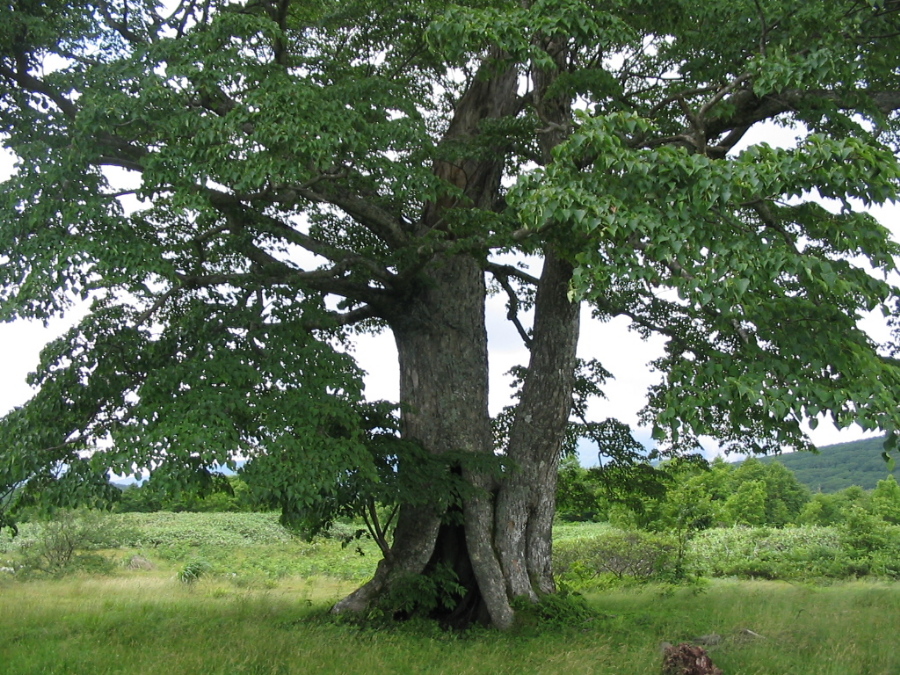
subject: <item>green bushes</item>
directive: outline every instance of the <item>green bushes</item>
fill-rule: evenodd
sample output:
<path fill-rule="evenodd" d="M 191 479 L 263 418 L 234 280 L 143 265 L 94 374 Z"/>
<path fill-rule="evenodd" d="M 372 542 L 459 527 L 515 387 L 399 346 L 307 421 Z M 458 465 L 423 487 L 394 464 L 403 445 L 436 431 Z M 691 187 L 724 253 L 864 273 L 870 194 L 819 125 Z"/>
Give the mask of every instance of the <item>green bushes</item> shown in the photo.
<path fill-rule="evenodd" d="M 892 525 L 858 503 L 846 510 L 841 524 L 830 526 L 713 528 L 698 532 L 686 529 L 663 533 L 617 528 L 601 523 L 562 523 L 555 529 L 554 562 L 560 584 L 579 590 L 655 582 L 679 582 L 699 576 L 791 580 L 869 578 L 900 579 L 900 526 Z M 377 546 L 369 540 L 360 540 L 357 547 L 342 547 L 339 538 L 318 537 L 312 541 L 301 540 L 277 523 L 277 514 L 239 513 L 187 513 L 119 514 L 61 511 L 53 521 L 24 523 L 17 538 L 0 537 L 0 565 L 10 577 L 57 576 L 74 571 L 111 573 L 122 554 L 111 554 L 109 549 L 135 549 L 143 556 L 176 571 L 197 560 L 205 561 L 204 574 L 256 584 L 292 577 L 324 576 L 360 581 L 370 577 L 379 558 Z M 449 582 L 430 594 L 437 598 L 453 586 Z M 405 598 L 394 598 L 394 612 L 405 608 Z M 341 530 L 352 530 L 356 525 L 344 525 Z"/>
<path fill-rule="evenodd" d="M 563 541 L 556 544 L 554 551 L 555 568 L 562 581 L 576 587 L 604 585 L 615 582 L 661 580 L 670 576 L 675 566 L 675 559 L 678 546 L 674 537 L 638 531 L 611 530 L 588 537 Z"/>
<path fill-rule="evenodd" d="M 838 527 L 758 528 L 735 528 L 708 530 L 698 535 L 689 547 L 688 564 L 702 576 L 799 580 L 819 578 L 842 579 L 867 576 L 886 578 L 900 578 L 900 528 L 888 524 L 860 510 L 850 521 Z"/>
<path fill-rule="evenodd" d="M 53 519 L 38 525 L 31 538 L 20 545 L 21 558 L 18 572 L 27 575 L 38 573 L 58 575 L 77 569 L 94 572 L 107 572 L 111 569 L 106 559 L 91 552 L 101 549 L 117 547 L 134 538 L 138 531 L 112 520 L 106 515 L 99 512 L 86 510 L 80 511 L 64 510 L 57 513 Z"/>
<path fill-rule="evenodd" d="M 591 515 L 632 534 L 612 534 L 557 544 L 558 566 L 565 579 L 580 585 L 665 578 L 684 579 L 695 576 L 798 580 L 818 578 L 841 579 L 861 577 L 900 578 L 900 487 L 892 475 L 881 481 L 870 492 L 854 485 L 834 494 L 810 494 L 789 469 L 776 462 L 767 464 L 752 458 L 735 465 L 718 459 L 707 465 L 702 462 L 662 462 L 657 471 L 665 489 L 634 503 L 617 499 L 600 484 L 598 470 L 581 469 L 573 459 L 560 467 L 559 494 L 564 510 L 560 517 L 571 521 Z M 663 538 L 655 542 L 642 532 L 658 532 Z M 653 565 L 630 562 L 651 559 L 648 550 L 653 550 Z"/>
<path fill-rule="evenodd" d="M 189 490 L 171 491 L 159 477 L 151 477 L 146 483 L 130 485 L 121 492 L 115 506 L 116 511 L 122 513 L 138 512 L 149 513 L 161 511 L 182 512 L 244 512 L 253 511 L 256 505 L 252 502 L 247 484 L 238 476 L 224 476 L 213 474 L 193 491 Z"/>
<path fill-rule="evenodd" d="M 12 537 L 5 532 L 0 535 L 0 567 L 14 569 L 2 572 L 19 578 L 48 574 L 59 575 L 74 571 L 113 572 L 117 566 L 114 559 L 121 557 L 109 550 L 126 548 L 139 551 L 143 557 L 164 565 L 182 566 L 200 558 L 206 562 L 208 576 L 223 576 L 252 584 L 264 583 L 289 576 L 322 576 L 359 581 L 371 576 L 378 560 L 377 549 L 369 540 L 358 541 L 356 548 L 343 547 L 340 538 L 319 537 L 311 541 L 301 540 L 279 524 L 277 513 L 124 513 L 80 512 L 76 514 L 60 513 L 61 519 L 44 523 L 30 522 L 22 524 L 18 536 Z M 342 536 L 356 526 L 338 525 L 336 537 Z"/>
<path fill-rule="evenodd" d="M 278 523 L 278 513 L 183 513 L 157 512 L 153 513 L 127 513 L 110 515 L 109 519 L 131 526 L 140 532 L 139 537 L 128 544 L 139 547 L 178 546 L 202 546 L 207 545 L 240 547 L 261 544 L 274 544 L 288 542 L 293 538 L 290 532 Z"/>
<path fill-rule="evenodd" d="M 795 579 L 808 573 L 819 576 L 833 576 L 834 570 L 829 569 L 826 575 L 820 565 L 836 558 L 840 551 L 840 538 L 834 528 L 809 527 L 785 529 L 736 527 L 708 530 L 696 535 L 688 554 L 688 564 L 702 576 L 776 579 Z M 814 572 L 808 567 L 807 562 L 817 561 L 819 568 Z"/>
<path fill-rule="evenodd" d="M 719 528 L 706 530 L 685 541 L 672 534 L 657 534 L 634 530 L 603 529 L 584 537 L 569 536 L 555 543 L 554 562 L 560 581 L 574 588 L 587 589 L 634 583 L 680 581 L 697 577 L 728 577 L 776 580 L 846 579 L 864 577 L 900 579 L 900 527 L 891 525 L 859 508 L 850 514 L 846 523 L 832 527 L 807 526 L 790 528 L 752 527 Z"/>

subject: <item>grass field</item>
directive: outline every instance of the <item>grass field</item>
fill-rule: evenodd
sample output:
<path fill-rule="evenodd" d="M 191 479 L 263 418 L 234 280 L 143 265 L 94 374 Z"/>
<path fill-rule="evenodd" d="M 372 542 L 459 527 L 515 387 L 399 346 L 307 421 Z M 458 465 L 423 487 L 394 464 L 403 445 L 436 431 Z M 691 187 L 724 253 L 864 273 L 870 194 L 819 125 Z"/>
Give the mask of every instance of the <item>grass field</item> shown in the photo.
<path fill-rule="evenodd" d="M 700 595 L 688 589 L 662 594 L 652 589 L 610 592 L 587 598 L 600 617 L 580 625 L 503 635 L 483 630 L 453 635 L 423 626 L 401 626 L 393 630 L 369 630 L 328 621 L 321 615 L 331 601 L 352 587 L 346 581 L 286 579 L 273 589 L 245 590 L 215 580 L 189 587 L 157 573 L 135 572 L 108 578 L 84 578 L 4 584 L 0 588 L 0 671 L 9 674 L 145 674 L 149 675 L 351 673 L 607 673 L 643 675 L 660 671 L 660 643 L 704 639 L 716 664 L 727 674 L 893 675 L 900 672 L 900 655 L 892 638 L 900 612 L 900 586 L 856 582 L 821 588 L 801 587 L 771 582 L 716 582 Z"/>
<path fill-rule="evenodd" d="M 193 675 L 345 673 L 575 673 L 645 675 L 661 672 L 660 643 L 701 640 L 725 675 L 884 675 L 900 673 L 900 654 L 892 640 L 900 613 L 900 583 L 857 581 L 822 585 L 761 581 L 716 580 L 699 587 L 644 586 L 585 595 L 597 617 L 574 625 L 522 629 L 506 635 L 484 630 L 448 634 L 429 624 L 414 623 L 378 630 L 330 620 L 325 613 L 331 603 L 358 584 L 360 556 L 329 541 L 311 545 L 289 540 L 238 546 L 234 541 L 220 542 L 173 518 L 167 526 L 195 531 L 180 544 L 139 549 L 156 564 L 153 570 L 131 570 L 118 564 L 110 575 L 77 574 L 18 582 L 9 574 L 0 574 L 0 674 L 101 674 Z M 209 572 L 191 585 L 179 582 L 178 573 L 189 560 L 206 559 Z M 136 548 L 101 552 L 107 557 L 125 561 Z M 290 558 L 308 558 L 295 569 L 320 570 L 310 574 L 296 572 Z"/>

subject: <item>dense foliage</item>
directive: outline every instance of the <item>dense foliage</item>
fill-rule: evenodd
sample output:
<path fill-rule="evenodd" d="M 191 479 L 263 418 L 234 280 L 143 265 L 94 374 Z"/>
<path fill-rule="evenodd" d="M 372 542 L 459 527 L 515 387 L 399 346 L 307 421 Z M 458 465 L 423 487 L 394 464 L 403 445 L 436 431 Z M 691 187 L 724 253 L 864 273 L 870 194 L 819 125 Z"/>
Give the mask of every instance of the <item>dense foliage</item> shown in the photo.
<path fill-rule="evenodd" d="M 171 493 L 211 480 L 210 468 L 248 457 L 247 479 L 258 498 L 281 507 L 286 519 L 325 524 L 348 508 L 373 514 L 376 501 L 398 506 L 393 540 L 374 525 L 385 559 L 372 581 L 336 608 L 361 613 L 411 575 L 435 576 L 448 564 L 461 584 L 434 611 L 461 623 L 478 618 L 508 629 L 514 622 L 513 600 L 553 592 L 550 538 L 557 467 L 575 391 L 581 302 L 601 321 L 626 316 L 640 335 L 661 334 L 667 342 L 642 418 L 667 454 L 691 453 L 702 434 L 757 452 L 807 446 L 803 418 L 891 431 L 900 428 L 900 365 L 858 326 L 867 311 L 892 311 L 900 292 L 890 281 L 899 247 L 863 206 L 886 203 L 899 195 L 900 9 L 893 0 L 553 1 L 514 2 L 191 0 L 173 6 L 151 0 L 18 1 L 0 7 L 0 135 L 17 162 L 0 195 L 0 319 L 44 318 L 65 312 L 76 299 L 90 306 L 82 321 L 45 349 L 32 381 L 37 395 L 0 422 L 0 528 L 28 502 L 50 508 L 108 498 L 107 471 L 151 473 Z M 503 467 L 495 459 L 488 404 L 487 276 L 508 299 L 509 315 L 531 352 L 516 405 L 502 438 Z M 357 331 L 391 330 L 399 352 L 400 402 L 366 403 L 351 342 Z M 625 459 L 635 444 L 627 427 L 611 419 L 584 427 Z M 745 481 L 723 517 L 758 512 L 764 481 Z M 780 145 L 755 140 L 751 130 L 765 124 L 791 126 L 797 139 Z M 506 254 L 533 254 L 544 261 L 540 277 L 506 262 Z M 787 519 L 795 505 L 788 497 L 765 518 Z"/>
<path fill-rule="evenodd" d="M 173 492 L 163 487 L 153 478 L 141 485 L 133 484 L 123 486 L 121 495 L 115 502 L 114 509 L 119 512 L 151 512 L 164 511 L 179 512 L 183 511 L 200 512 L 229 512 L 254 510 L 255 504 L 250 496 L 247 484 L 237 476 L 230 476 L 214 482 L 204 491 L 187 491 Z"/>
<path fill-rule="evenodd" d="M 796 521 L 810 496 L 808 489 L 799 482 L 791 471 L 779 463 L 765 464 L 751 458 L 738 465 L 728 463 L 717 457 L 710 467 L 698 462 L 685 463 L 681 462 L 665 463 L 657 467 L 646 466 L 646 472 L 655 477 L 657 488 L 654 494 L 648 494 L 642 484 L 634 494 L 623 491 L 620 483 L 616 482 L 611 490 L 604 467 L 584 469 L 572 458 L 561 466 L 558 499 L 560 516 L 565 519 L 581 519 L 606 520 L 651 529 L 703 529 L 717 525 L 769 525 L 780 527 Z"/>
<path fill-rule="evenodd" d="M 573 457 L 562 462 L 558 487 L 559 516 L 564 520 L 611 522 L 617 525 L 656 531 L 697 531 L 711 528 L 736 526 L 781 528 L 787 525 L 842 525 L 853 520 L 859 512 L 888 524 L 900 524 L 900 488 L 892 474 L 878 481 L 871 491 L 853 485 L 835 493 L 811 492 L 790 469 L 778 462 L 766 462 L 753 458 L 735 464 L 716 459 L 707 469 L 698 464 L 652 467 L 657 481 L 657 495 L 649 495 L 642 489 L 636 495 L 623 493 L 619 482 L 611 489 L 600 468 L 584 469 Z"/>

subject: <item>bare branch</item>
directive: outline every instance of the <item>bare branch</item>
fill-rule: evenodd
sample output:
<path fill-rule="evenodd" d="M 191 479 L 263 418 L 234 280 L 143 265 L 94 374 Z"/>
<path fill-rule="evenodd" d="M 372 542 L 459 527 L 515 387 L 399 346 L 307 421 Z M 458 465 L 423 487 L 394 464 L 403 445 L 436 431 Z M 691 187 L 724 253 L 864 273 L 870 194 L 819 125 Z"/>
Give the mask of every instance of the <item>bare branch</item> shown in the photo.
<path fill-rule="evenodd" d="M 532 338 L 522 324 L 518 316 L 520 303 L 518 296 L 509 281 L 509 274 L 501 271 L 493 271 L 494 276 L 507 295 L 507 319 L 511 321 L 516 328 L 526 347 L 530 349 L 532 345 Z"/>
<path fill-rule="evenodd" d="M 485 270 L 489 272 L 496 277 L 514 277 L 533 286 L 537 286 L 539 282 L 539 278 L 529 274 L 514 266 L 488 262 L 484 265 Z"/>

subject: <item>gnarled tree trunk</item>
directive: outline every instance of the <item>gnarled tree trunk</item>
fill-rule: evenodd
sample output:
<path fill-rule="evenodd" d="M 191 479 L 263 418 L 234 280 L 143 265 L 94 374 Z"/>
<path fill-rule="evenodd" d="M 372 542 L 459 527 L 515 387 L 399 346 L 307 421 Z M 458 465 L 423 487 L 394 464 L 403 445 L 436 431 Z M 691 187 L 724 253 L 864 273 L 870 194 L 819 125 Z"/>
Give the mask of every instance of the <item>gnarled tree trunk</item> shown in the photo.
<path fill-rule="evenodd" d="M 411 574 L 429 574 L 440 564 L 451 566 L 464 592 L 442 617 L 457 626 L 477 619 L 505 630 L 515 622 L 510 600 L 522 596 L 532 599 L 555 590 L 551 562 L 551 529 L 555 506 L 556 475 L 561 442 L 571 408 L 579 310 L 567 297 L 573 267 L 560 256 L 548 251 L 536 299 L 531 358 L 519 408 L 511 430 L 508 452 L 511 467 L 499 482 L 471 471 L 463 476 L 477 488 L 476 495 L 466 499 L 461 514 L 449 519 L 429 506 L 402 504 L 391 549 L 371 581 L 335 606 L 335 611 L 362 611 L 400 579 Z M 476 453 L 493 453 L 488 401 L 488 368 L 483 261 L 467 253 L 438 254 L 420 274 L 418 285 L 407 293 L 402 310 L 385 317 L 393 329 L 399 356 L 403 435 L 435 453 L 461 450 Z M 443 198 L 425 207 L 422 228 L 441 230 L 448 208 L 492 209 L 500 193 L 503 152 L 486 153 L 482 150 L 469 160 L 435 163 L 436 174 L 462 191 L 463 199 Z M 514 114 L 518 105 L 516 69 L 500 72 L 489 63 L 482 77 L 477 77 L 461 100 L 444 142 L 465 142 L 477 136 L 483 120 Z M 558 137 L 544 142 L 547 155 Z M 554 119 L 568 112 L 563 109 L 553 109 Z"/>
<path fill-rule="evenodd" d="M 403 436 L 436 453 L 455 451 L 491 453 L 492 441 L 488 402 L 487 336 L 484 321 L 485 282 L 481 263 L 468 255 L 439 256 L 430 267 L 428 282 L 409 303 L 398 322 L 392 325 L 399 353 Z M 337 611 L 363 609 L 396 580 L 411 574 L 423 574 L 439 562 L 451 565 L 461 582 L 467 581 L 472 590 L 470 597 L 460 599 L 459 619 L 462 623 L 486 609 L 479 600 L 494 588 L 494 602 L 488 604 L 490 620 L 498 626 L 508 626 L 512 619 L 497 561 L 491 552 L 492 507 L 490 493 L 492 486 L 483 482 L 484 495 L 465 505 L 462 528 L 442 521 L 443 514 L 429 506 L 403 504 L 400 511 L 392 547 L 371 581 L 336 606 Z"/>
<path fill-rule="evenodd" d="M 554 592 L 551 561 L 551 530 L 555 505 L 556 474 L 562 436 L 570 410 L 578 326 L 578 306 L 566 298 L 572 267 L 552 254 L 547 256 L 536 301 L 532 355 L 519 409 L 511 430 L 509 449 L 510 469 L 496 486 L 487 476 L 470 475 L 466 478 L 481 490 L 465 501 L 461 525 L 426 505 L 402 505 L 390 554 L 381 562 L 373 580 L 334 607 L 335 611 L 362 610 L 398 580 L 410 574 L 427 574 L 439 564 L 450 565 L 465 590 L 455 607 L 445 608 L 440 617 L 456 626 L 478 620 L 502 628 L 511 627 L 514 617 L 510 601 L 519 595 L 535 600 L 539 594 Z M 404 323 L 393 326 L 401 364 L 401 398 L 404 403 L 403 436 L 420 443 L 431 452 L 459 451 L 487 453 L 493 452 L 487 394 L 487 342 L 483 314 L 484 278 L 479 262 L 467 256 L 447 256 L 434 263 L 430 284 L 407 310 Z"/>

